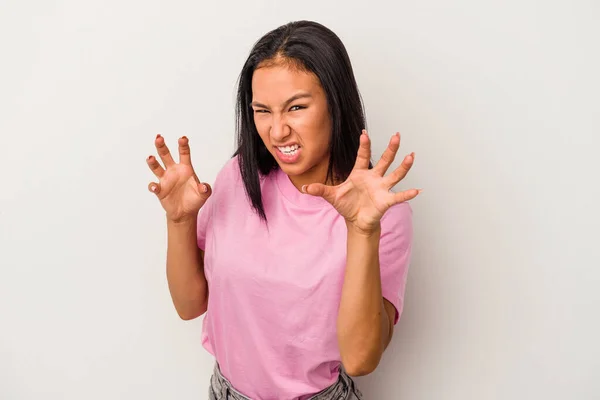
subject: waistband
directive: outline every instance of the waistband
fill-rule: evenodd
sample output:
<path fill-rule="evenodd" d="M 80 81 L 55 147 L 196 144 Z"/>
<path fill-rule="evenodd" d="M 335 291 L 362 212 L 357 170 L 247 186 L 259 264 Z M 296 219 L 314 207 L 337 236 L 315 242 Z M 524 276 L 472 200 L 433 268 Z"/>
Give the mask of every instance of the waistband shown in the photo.
<path fill-rule="evenodd" d="M 364 400 L 363 395 L 356 386 L 354 381 L 341 367 L 338 379 L 335 383 L 309 398 L 309 400 Z M 215 363 L 213 374 L 211 378 L 211 383 L 209 391 L 209 400 L 252 400 L 236 390 L 228 380 L 223 376 L 217 363 Z"/>

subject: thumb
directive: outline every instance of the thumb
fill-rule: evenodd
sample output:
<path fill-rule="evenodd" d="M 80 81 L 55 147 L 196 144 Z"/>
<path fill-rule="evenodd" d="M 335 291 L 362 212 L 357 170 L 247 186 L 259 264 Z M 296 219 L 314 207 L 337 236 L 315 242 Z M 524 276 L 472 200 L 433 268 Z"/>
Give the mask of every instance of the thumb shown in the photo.
<path fill-rule="evenodd" d="M 210 185 L 211 184 L 199 182 L 198 185 L 200 193 L 204 200 L 208 199 L 212 193 L 212 189 Z"/>
<path fill-rule="evenodd" d="M 157 195 L 159 194 L 161 189 L 160 184 L 161 183 L 151 182 L 148 185 L 148 190 L 153 193 Z"/>
<path fill-rule="evenodd" d="M 334 190 L 332 186 L 328 186 L 320 183 L 313 183 L 311 184 L 302 186 L 302 192 L 313 196 L 320 197 L 324 198 L 327 202 L 333 203 L 334 197 Z"/>

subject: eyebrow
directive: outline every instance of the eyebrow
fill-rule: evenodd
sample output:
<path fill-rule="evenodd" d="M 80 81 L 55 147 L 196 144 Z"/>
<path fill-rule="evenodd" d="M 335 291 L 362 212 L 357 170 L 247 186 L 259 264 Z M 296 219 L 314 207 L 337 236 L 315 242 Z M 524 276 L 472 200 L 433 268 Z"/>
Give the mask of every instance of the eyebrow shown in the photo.
<path fill-rule="evenodd" d="M 304 98 L 312 98 L 311 94 L 307 92 L 301 92 L 296 94 L 284 102 L 283 105 L 284 107 L 296 100 Z M 254 101 L 249 105 L 251 106 L 265 108 L 270 108 L 265 105 L 261 103 Z"/>

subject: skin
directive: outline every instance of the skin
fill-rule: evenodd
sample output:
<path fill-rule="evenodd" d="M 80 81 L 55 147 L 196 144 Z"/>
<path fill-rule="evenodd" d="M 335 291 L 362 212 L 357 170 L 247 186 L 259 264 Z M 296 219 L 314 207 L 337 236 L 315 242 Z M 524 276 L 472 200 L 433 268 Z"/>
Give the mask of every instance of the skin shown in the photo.
<path fill-rule="evenodd" d="M 147 187 L 158 198 L 166 214 L 168 239 L 167 240 L 167 255 L 166 270 L 169 289 L 174 306 L 179 316 L 185 320 L 193 319 L 203 314 L 207 310 L 208 294 L 208 287 L 204 273 L 203 254 L 196 244 L 196 217 L 199 210 L 211 194 L 211 189 L 209 185 L 200 182 L 192 166 L 188 139 L 184 137 L 178 139 L 179 163 L 175 162 L 162 136 L 157 134 L 155 141 L 156 150 L 163 164 L 162 166 L 153 154 L 147 158 L 147 163 L 159 182 L 151 182 Z"/>
<path fill-rule="evenodd" d="M 393 135 L 386 150 L 373 169 L 368 169 L 371 152 L 370 140 L 365 130 L 362 134 L 354 168 L 345 182 L 325 182 L 329 160 L 328 150 L 331 137 L 331 125 L 326 96 L 316 76 L 285 62 L 276 62 L 258 68 L 254 73 L 252 82 L 254 119 L 257 130 L 267 149 L 273 154 L 279 165 L 297 188 L 308 195 L 323 197 L 344 217 L 347 229 L 347 263 L 337 321 L 338 341 L 344 369 L 352 376 L 366 375 L 375 370 L 393 335 L 393 323 L 396 311 L 393 305 L 382 297 L 379 258 L 380 220 L 392 205 L 413 199 L 421 192 L 416 189 L 393 193 L 389 190 L 407 175 L 414 161 L 414 153 L 407 155 L 396 170 L 385 176 L 400 146 L 400 134 Z M 167 257 L 167 275 L 174 304 L 180 316 L 185 319 L 195 318 L 206 311 L 208 291 L 203 271 L 202 255 L 195 244 L 195 219 L 198 211 L 210 194 L 210 187 L 200 182 L 191 164 L 187 137 L 179 139 L 180 164 L 173 161 L 162 137 L 158 136 L 155 143 L 164 167 L 152 156 L 148 158 L 148 165 L 160 181 L 150 183 L 149 189 L 156 194 L 166 212 L 169 237 Z M 296 163 L 290 164 L 279 162 L 276 147 L 292 143 L 300 145 L 300 155 Z"/>
<path fill-rule="evenodd" d="M 292 143 L 300 144 L 300 157 L 298 163 L 290 164 L 278 162 L 281 169 L 287 174 L 294 185 L 299 189 L 304 185 L 315 182 L 324 182 L 329 161 L 328 149 L 331 133 L 331 123 L 325 93 L 315 75 L 306 73 L 287 65 L 277 65 L 255 69 L 252 80 L 254 120 L 257 130 L 267 149 L 278 160 L 276 147 Z"/>
<path fill-rule="evenodd" d="M 403 192 L 393 193 L 389 190 L 406 176 L 414 161 L 414 153 L 406 156 L 398 168 L 386 177 L 385 174 L 394 159 L 400 143 L 400 134 L 393 135 L 382 157 L 373 169 L 368 169 L 370 157 L 370 140 L 363 130 L 355 167 L 346 181 L 336 186 L 330 186 L 317 183 L 304 186 L 303 191 L 309 194 L 322 197 L 332 204 L 345 219 L 347 228 L 347 263 L 337 323 L 338 342 L 343 365 L 351 376 L 367 375 L 375 370 L 390 342 L 393 335 L 395 308 L 388 300 L 382 297 L 379 257 L 379 243 L 381 232 L 380 221 L 384 214 L 392 205 L 410 200 L 418 195 L 421 191 L 414 188 Z"/>

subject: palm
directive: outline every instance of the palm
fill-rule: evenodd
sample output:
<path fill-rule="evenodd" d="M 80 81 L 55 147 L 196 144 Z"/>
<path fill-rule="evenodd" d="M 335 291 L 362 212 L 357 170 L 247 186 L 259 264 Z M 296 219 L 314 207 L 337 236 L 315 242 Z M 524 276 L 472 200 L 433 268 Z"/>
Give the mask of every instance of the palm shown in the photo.
<path fill-rule="evenodd" d="M 162 137 L 157 135 L 156 146 L 161 159 L 165 165 L 164 169 L 153 156 L 148 158 L 148 164 L 159 180 L 158 184 L 152 183 L 148 186 L 157 196 L 170 219 L 176 221 L 195 218 L 199 210 L 210 195 L 207 185 L 200 183 L 191 164 L 188 140 L 184 137 L 179 140 L 180 163 L 175 163 Z"/>
<path fill-rule="evenodd" d="M 164 176 L 160 179 L 161 191 L 157 195 L 160 201 L 167 214 L 175 216 L 190 215 L 198 211 L 203 204 L 204 200 L 191 166 L 177 164 L 166 170 Z"/>
<path fill-rule="evenodd" d="M 359 226 L 372 226 L 377 223 L 390 205 L 387 194 L 389 194 L 388 189 L 383 186 L 381 181 L 369 170 L 354 170 L 345 182 L 340 185 L 335 191 L 335 196 L 332 204 L 340 214 L 344 216 L 347 220 L 354 222 Z"/>
<path fill-rule="evenodd" d="M 386 177 L 385 174 L 394 159 L 400 143 L 399 135 L 393 136 L 388 147 L 375 167 L 368 169 L 370 157 L 370 141 L 366 134 L 361 136 L 360 145 L 355 166 L 348 178 L 342 184 L 335 186 L 328 186 L 320 184 L 312 184 L 305 188 L 307 193 L 325 198 L 347 221 L 360 231 L 369 232 L 376 230 L 379 223 L 385 212 L 393 205 L 416 197 L 420 191 L 413 189 L 397 193 L 390 192 L 391 188 L 406 176 L 412 165 L 414 158 L 414 153 L 406 157 L 398 168 Z"/>

